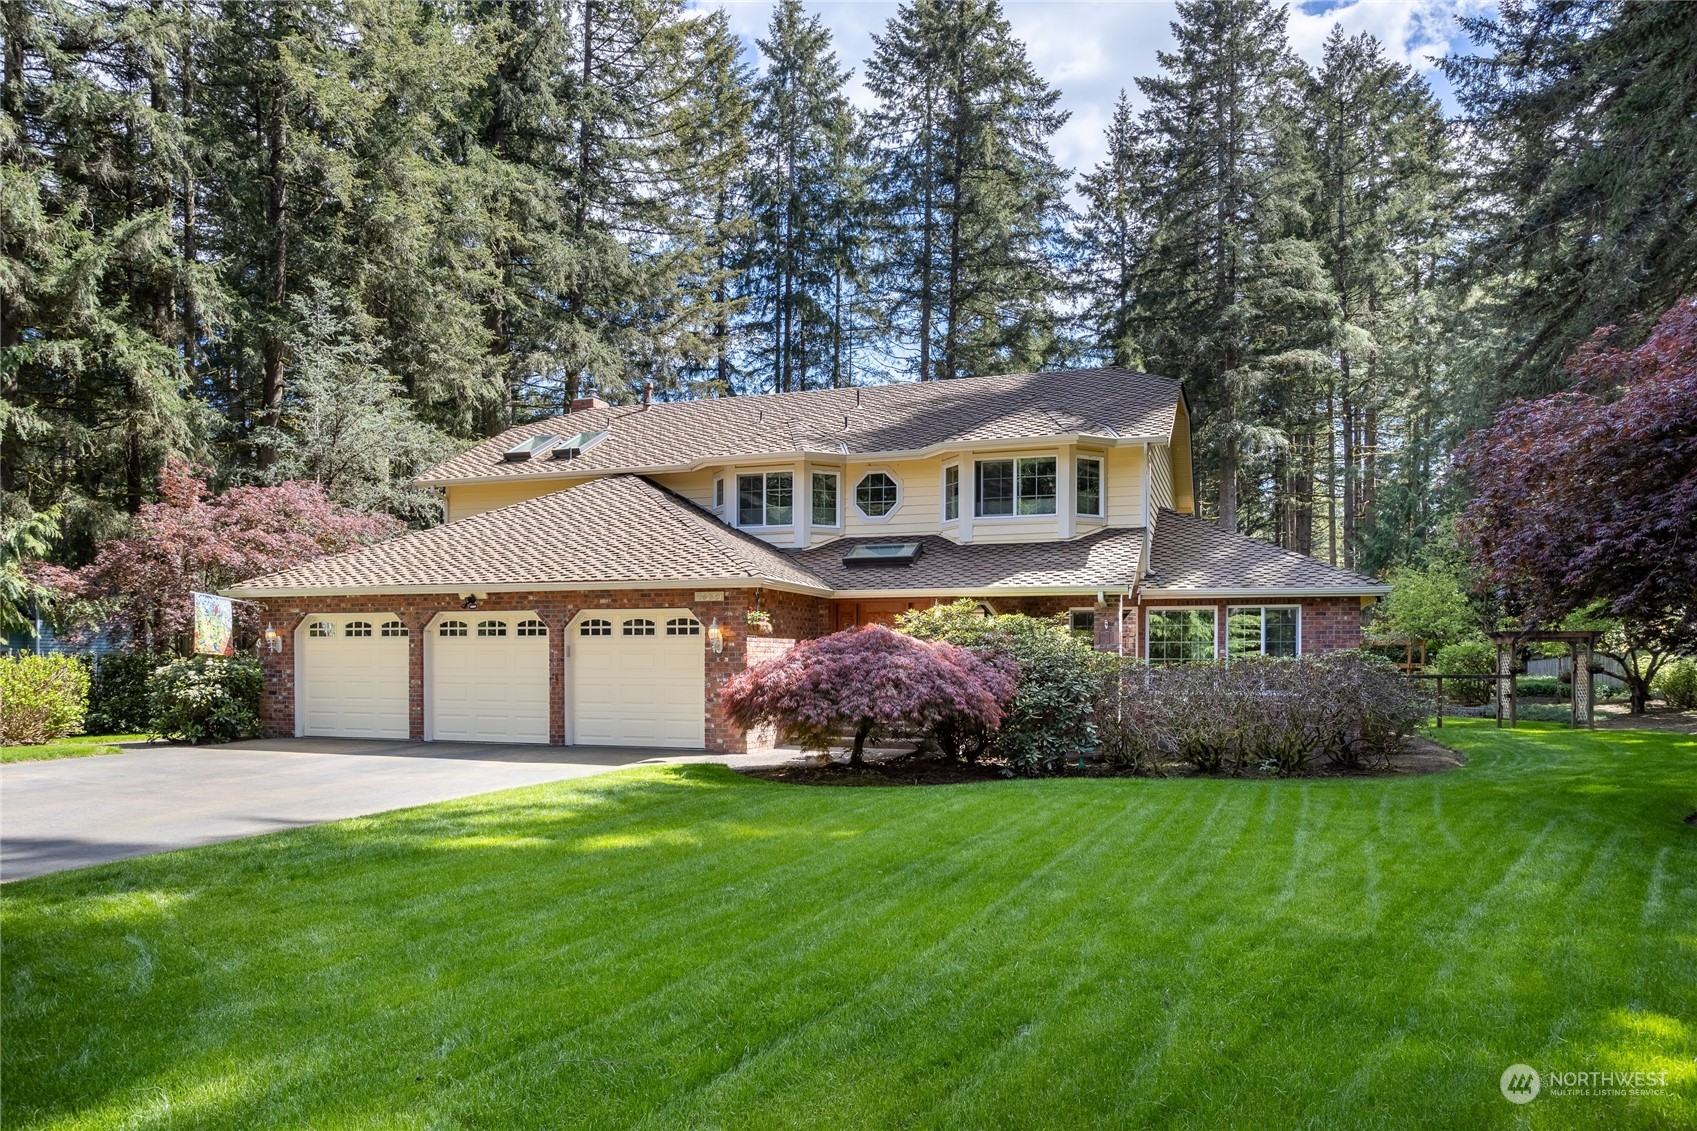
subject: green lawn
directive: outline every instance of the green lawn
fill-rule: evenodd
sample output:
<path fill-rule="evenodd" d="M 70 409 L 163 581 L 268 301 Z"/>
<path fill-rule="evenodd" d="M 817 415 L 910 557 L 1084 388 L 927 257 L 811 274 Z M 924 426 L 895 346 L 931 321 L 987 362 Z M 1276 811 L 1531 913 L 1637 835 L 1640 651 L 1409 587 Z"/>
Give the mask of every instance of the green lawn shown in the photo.
<path fill-rule="evenodd" d="M 1697 804 L 1697 741 L 1676 735 L 1457 724 L 1442 733 L 1470 754 L 1469 767 L 1437 777 L 1338 781 L 1063 780 L 925 788 L 818 789 L 745 780 L 717 767 L 651 768 L 291 832 L 7 885 L 1 896 L 6 1127 L 881 1127 L 1665 1127 L 1697 1127 L 1697 830 L 1680 822 Z M 1498 1078 L 1515 1061 L 1562 1072 L 1665 1071 L 1665 1096 L 1542 1096 L 1523 1108 L 1502 1099 Z"/>
<path fill-rule="evenodd" d="M 140 741 L 149 737 L 144 734 L 120 734 L 92 736 L 80 735 L 63 738 L 36 745 L 0 746 L 0 763 L 83 757 L 120 752 L 115 743 Z"/>

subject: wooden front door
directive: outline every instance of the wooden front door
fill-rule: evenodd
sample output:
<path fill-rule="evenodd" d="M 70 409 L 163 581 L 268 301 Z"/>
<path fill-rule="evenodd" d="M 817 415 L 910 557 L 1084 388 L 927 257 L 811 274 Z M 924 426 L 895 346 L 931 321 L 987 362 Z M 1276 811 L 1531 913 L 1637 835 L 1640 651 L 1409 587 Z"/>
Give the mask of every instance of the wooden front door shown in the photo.
<path fill-rule="evenodd" d="M 894 628 L 897 615 L 914 608 L 927 607 L 934 602 L 929 599 L 881 599 L 857 601 L 838 601 L 833 603 L 833 632 L 869 624 L 880 624 Z"/>

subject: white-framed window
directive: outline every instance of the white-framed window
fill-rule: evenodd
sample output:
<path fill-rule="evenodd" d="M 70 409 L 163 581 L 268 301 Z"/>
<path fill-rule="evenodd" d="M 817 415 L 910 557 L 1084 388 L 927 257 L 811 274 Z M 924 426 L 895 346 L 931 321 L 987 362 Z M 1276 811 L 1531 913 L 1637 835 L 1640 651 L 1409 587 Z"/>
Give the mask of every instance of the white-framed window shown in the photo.
<path fill-rule="evenodd" d="M 880 518 L 887 516 L 899 503 L 899 484 L 888 472 L 876 471 L 864 474 L 855 486 L 855 503 L 857 508 L 865 517 Z"/>
<path fill-rule="evenodd" d="M 440 623 L 438 627 L 438 634 L 442 637 L 467 637 L 469 628 L 467 622 L 456 620 L 448 620 Z"/>
<path fill-rule="evenodd" d="M 538 619 L 531 618 L 518 622 L 515 628 L 515 635 L 521 637 L 546 637 L 548 633 L 546 624 Z"/>
<path fill-rule="evenodd" d="M 337 636 L 336 626 L 333 622 L 325 621 L 317 621 L 310 624 L 308 628 L 308 636 L 316 638 L 328 638 Z"/>
<path fill-rule="evenodd" d="M 944 521 L 954 521 L 959 519 L 960 505 L 960 468 L 958 464 L 945 466 L 943 474 Z"/>
<path fill-rule="evenodd" d="M 784 526 L 792 524 L 794 511 L 794 473 L 789 471 L 738 475 L 738 512 L 737 525 L 741 527 Z"/>
<path fill-rule="evenodd" d="M 392 620 L 383 623 L 380 628 L 381 637 L 404 638 L 409 635 L 407 627 L 402 621 Z"/>
<path fill-rule="evenodd" d="M 1148 660 L 1151 665 L 1166 665 L 1210 662 L 1216 658 L 1216 610 L 1212 607 L 1148 609 L 1146 617 L 1146 635 Z"/>
<path fill-rule="evenodd" d="M 665 632 L 666 636 L 701 636 L 702 629 L 700 623 L 692 617 L 682 617 L 667 619 Z"/>
<path fill-rule="evenodd" d="M 1080 456 L 1077 461 L 1075 479 L 1076 514 L 1088 517 L 1102 517 L 1104 513 L 1103 464 L 1100 458 Z"/>
<path fill-rule="evenodd" d="M 373 633 L 372 626 L 369 622 L 361 621 L 350 621 L 345 625 L 344 635 L 348 637 L 371 637 Z"/>
<path fill-rule="evenodd" d="M 725 481 L 722 476 L 714 479 L 713 490 L 713 506 L 716 511 L 723 513 L 725 502 Z"/>
<path fill-rule="evenodd" d="M 835 527 L 840 525 L 839 476 L 834 472 L 816 472 L 811 473 L 811 522 L 817 526 Z"/>
<path fill-rule="evenodd" d="M 476 636 L 481 637 L 504 637 L 508 635 L 507 625 L 504 621 L 496 620 L 484 620 L 477 623 Z"/>
<path fill-rule="evenodd" d="M 579 629 L 580 636 L 612 636 L 612 624 L 609 620 L 597 618 L 590 618 L 581 622 Z"/>
<path fill-rule="evenodd" d="M 1095 638 L 1096 612 L 1095 608 L 1076 608 L 1068 611 L 1068 629 L 1073 636 L 1093 643 Z"/>
<path fill-rule="evenodd" d="M 1230 606 L 1227 611 L 1227 659 L 1259 655 L 1280 658 L 1291 658 L 1300 654 L 1300 608 L 1296 606 Z"/>
<path fill-rule="evenodd" d="M 1022 515 L 1051 515 L 1056 513 L 1057 457 L 980 460 L 976 462 L 975 515 L 979 517 Z"/>
<path fill-rule="evenodd" d="M 642 636 L 656 636 L 656 626 L 653 620 L 645 618 L 632 618 L 624 621 L 622 625 L 622 635 L 627 637 Z"/>

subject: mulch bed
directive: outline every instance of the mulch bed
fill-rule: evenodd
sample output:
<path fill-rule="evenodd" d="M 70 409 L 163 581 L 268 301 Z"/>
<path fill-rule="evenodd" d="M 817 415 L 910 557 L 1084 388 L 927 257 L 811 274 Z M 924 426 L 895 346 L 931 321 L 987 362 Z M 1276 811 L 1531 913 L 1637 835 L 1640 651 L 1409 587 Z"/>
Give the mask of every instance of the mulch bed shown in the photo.
<path fill-rule="evenodd" d="M 800 759 L 775 766 L 740 768 L 739 773 L 765 780 L 800 785 L 848 786 L 944 785 L 1007 780 L 1008 776 L 998 763 L 969 764 L 910 754 L 870 757 L 860 769 L 851 767 L 843 760 Z M 1402 776 L 1444 772 L 1466 764 L 1464 755 L 1423 737 L 1413 737 L 1406 741 L 1404 752 L 1394 757 L 1388 764 L 1353 770 L 1318 762 L 1305 777 L 1314 778 Z M 1139 776 L 1089 759 L 1081 765 L 1069 765 L 1053 776 L 1071 778 L 1098 778 Z M 1187 764 L 1163 767 L 1163 776 L 1178 777 L 1218 776 L 1199 774 Z"/>

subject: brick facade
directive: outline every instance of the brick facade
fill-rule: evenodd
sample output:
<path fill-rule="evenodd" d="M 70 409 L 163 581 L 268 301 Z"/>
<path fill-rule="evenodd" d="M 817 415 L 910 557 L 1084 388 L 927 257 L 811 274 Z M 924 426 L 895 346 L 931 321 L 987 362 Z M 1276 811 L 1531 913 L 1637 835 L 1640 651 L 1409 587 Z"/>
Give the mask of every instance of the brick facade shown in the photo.
<path fill-rule="evenodd" d="M 796 640 L 824 634 L 829 603 L 818 598 L 770 590 L 724 590 L 721 601 L 696 601 L 696 590 L 649 589 L 490 594 L 480 601 L 477 614 L 535 612 L 549 627 L 550 743 L 561 746 L 565 741 L 567 627 L 580 611 L 601 609 L 688 608 L 705 627 L 717 620 L 725 636 L 724 652 L 715 654 L 703 636 L 706 665 L 705 748 L 718 753 L 740 753 L 748 749 L 748 736 L 724 715 L 718 690 L 734 673 L 790 647 Z M 262 618 L 275 626 L 281 638 L 281 652 L 260 649 L 266 677 L 261 707 L 262 722 L 269 737 L 295 734 L 295 638 L 298 630 L 311 613 L 393 612 L 408 625 L 410 738 L 422 741 L 425 731 L 424 674 L 425 630 L 436 614 L 460 611 L 460 598 L 453 594 L 411 594 L 389 596 L 273 598 L 263 602 Z M 772 637 L 750 636 L 746 613 L 755 607 L 771 612 L 774 631 Z"/>
<path fill-rule="evenodd" d="M 706 749 L 727 754 L 767 748 L 774 742 L 771 733 L 748 734 L 729 720 L 721 705 L 720 690 L 731 675 L 782 653 L 799 641 L 827 634 L 833 621 L 831 600 L 768 589 L 723 590 L 720 601 L 697 601 L 695 590 L 651 589 L 491 594 L 480 601 L 478 613 L 535 612 L 549 627 L 550 743 L 565 743 L 567 626 L 584 609 L 688 608 L 707 627 L 717 620 L 726 637 L 722 654 L 706 650 Z M 292 736 L 295 731 L 295 638 L 309 614 L 370 612 L 397 614 L 409 629 L 409 732 L 413 741 L 425 738 L 425 642 L 430 621 L 439 613 L 460 612 L 460 597 L 452 594 L 275 598 L 262 602 L 262 618 L 276 627 L 282 642 L 281 652 L 260 649 L 265 675 L 261 714 L 267 736 Z M 1217 609 L 1218 647 L 1224 652 L 1225 608 L 1234 602 L 1209 599 L 1164 599 L 1123 606 L 1124 622 L 1117 619 L 1118 601 L 1096 604 L 1093 595 L 994 598 L 990 603 L 997 612 L 1049 617 L 1076 608 L 1095 607 L 1097 649 L 1116 651 L 1123 633 L 1126 655 L 1143 655 L 1142 608 L 1208 605 Z M 1301 650 L 1306 655 L 1360 646 L 1361 606 L 1358 597 L 1302 599 Z M 773 632 L 768 636 L 749 632 L 746 613 L 755 608 L 770 613 Z"/>

